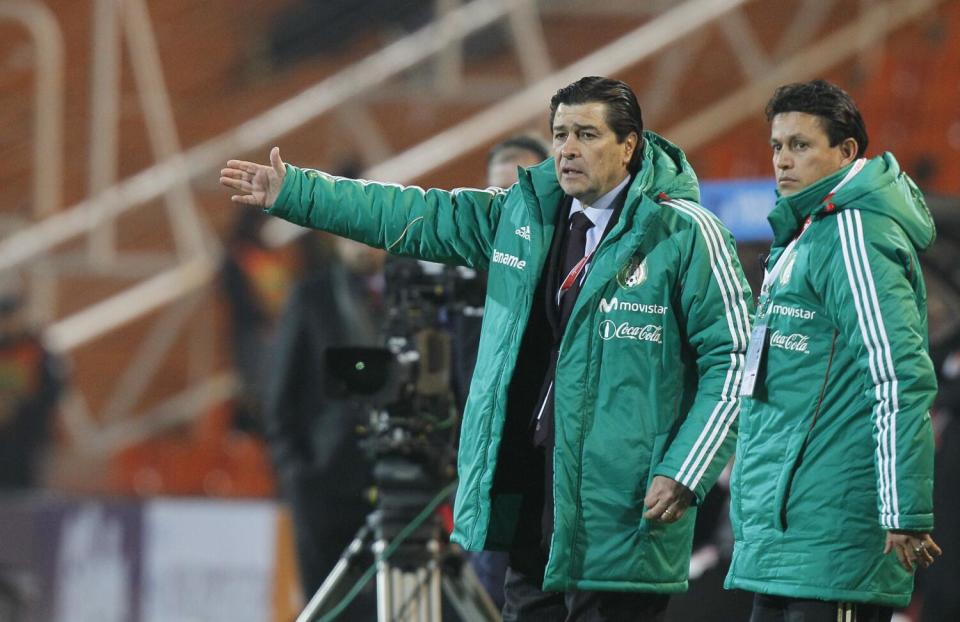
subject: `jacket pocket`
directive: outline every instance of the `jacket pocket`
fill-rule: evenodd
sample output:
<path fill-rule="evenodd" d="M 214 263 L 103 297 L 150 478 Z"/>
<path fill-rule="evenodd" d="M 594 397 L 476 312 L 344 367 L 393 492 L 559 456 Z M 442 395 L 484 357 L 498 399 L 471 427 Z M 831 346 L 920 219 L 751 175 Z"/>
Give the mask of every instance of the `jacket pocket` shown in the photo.
<path fill-rule="evenodd" d="M 786 530 L 786 511 L 792 485 L 801 461 L 807 435 L 805 430 L 793 433 L 788 442 L 784 460 L 777 481 L 772 508 L 774 512 L 773 521 L 774 527 L 781 532 Z"/>
<path fill-rule="evenodd" d="M 646 534 L 653 526 L 643 515 L 646 511 L 643 501 L 651 485 L 655 470 L 662 460 L 670 433 L 666 432 L 655 436 L 650 458 L 650 463 L 647 473 L 646 482 L 639 502 L 642 510 L 639 531 Z"/>

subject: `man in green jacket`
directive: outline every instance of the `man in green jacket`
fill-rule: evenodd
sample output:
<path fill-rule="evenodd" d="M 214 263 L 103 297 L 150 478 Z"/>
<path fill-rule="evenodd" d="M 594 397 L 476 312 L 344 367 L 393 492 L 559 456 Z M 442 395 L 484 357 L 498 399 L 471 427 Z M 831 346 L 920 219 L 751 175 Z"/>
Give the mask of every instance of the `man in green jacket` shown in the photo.
<path fill-rule="evenodd" d="M 453 539 L 467 550 L 498 549 L 510 551 L 504 620 L 661 620 L 670 594 L 686 589 L 694 515 L 687 507 L 704 497 L 732 452 L 749 321 L 749 292 L 729 234 L 715 217 L 698 205 L 698 182 L 681 149 L 643 128 L 637 97 L 625 83 L 589 76 L 559 90 L 550 103 L 554 159 L 519 172 L 519 182 L 506 190 L 431 190 L 340 178 L 283 164 L 274 148 L 269 166 L 230 160 L 220 182 L 237 191 L 233 201 L 260 207 L 293 222 L 337 233 L 400 254 L 490 271 L 479 351 L 462 425 Z"/>
<path fill-rule="evenodd" d="M 916 252 L 931 245 L 936 231 L 920 192 L 889 152 L 866 160 L 867 134 L 860 112 L 844 90 L 821 80 L 781 87 L 766 106 L 779 197 L 769 217 L 774 236 L 751 339 L 743 391 L 744 400 L 731 491 L 731 512 L 736 548 L 725 586 L 756 592 L 752 621 L 889 620 L 894 606 L 905 606 L 911 598 L 914 565 L 928 566 L 941 551 L 929 536 L 932 526 L 933 435 L 928 411 L 937 387 L 927 349 L 926 292 Z"/>

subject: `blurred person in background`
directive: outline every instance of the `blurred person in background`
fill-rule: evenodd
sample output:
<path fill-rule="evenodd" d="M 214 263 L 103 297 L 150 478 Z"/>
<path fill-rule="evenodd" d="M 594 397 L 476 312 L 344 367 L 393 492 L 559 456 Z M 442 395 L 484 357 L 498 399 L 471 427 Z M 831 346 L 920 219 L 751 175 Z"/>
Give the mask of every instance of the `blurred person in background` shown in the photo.
<path fill-rule="evenodd" d="M 64 387 L 63 364 L 43 344 L 40 332 L 30 325 L 25 315 L 26 311 L 20 291 L 7 291 L 0 294 L 0 491 L 22 491 L 41 485 L 42 460 L 52 441 L 52 429 L 58 402 Z"/>
<path fill-rule="evenodd" d="M 266 379 L 273 366 L 270 354 L 279 317 L 291 287 L 297 277 L 296 263 L 288 253 L 280 249 L 269 248 L 262 236 L 263 225 L 267 218 L 264 214 L 250 211 L 238 215 L 226 246 L 226 250 L 221 270 L 221 281 L 228 304 L 230 335 L 229 342 L 233 365 L 239 378 L 239 394 L 236 399 L 233 423 L 236 428 L 259 434 L 263 433 L 263 412 L 266 390 Z"/>
<path fill-rule="evenodd" d="M 236 192 L 231 199 L 289 220 L 363 241 L 398 254 L 490 270 L 478 359 L 462 427 L 453 540 L 468 550 L 510 550 L 504 620 L 662 620 L 671 593 L 686 590 L 695 504 L 701 502 L 731 454 L 750 303 L 731 235 L 714 216 L 700 206 L 697 180 L 681 149 L 644 127 L 635 94 L 625 82 L 588 76 L 559 90 L 551 100 L 549 117 L 555 159 L 525 170 L 510 190 L 432 190 L 349 179 L 284 165 L 275 147 L 266 166 L 232 159 L 221 173 L 221 183 Z"/>
<path fill-rule="evenodd" d="M 311 247 L 309 264 L 313 266 L 293 288 L 279 322 L 271 369 L 266 373 L 267 391 L 264 413 L 266 434 L 281 494 L 291 511 L 302 589 L 307 600 L 316 592 L 372 509 L 368 493 L 373 484 L 370 465 L 358 444 L 357 427 L 367 423 L 366 411 L 351 401 L 330 399 L 325 393 L 325 352 L 328 347 L 381 345 L 384 252 L 348 240 L 311 232 L 303 242 Z M 376 617 L 375 601 L 365 592 L 337 619 L 365 621 Z"/>
<path fill-rule="evenodd" d="M 731 517 L 736 545 L 726 586 L 755 592 L 752 622 L 890 620 L 894 607 L 905 607 L 911 599 L 915 568 L 930 566 L 942 552 L 931 537 L 934 441 L 929 413 L 936 391 L 936 377 L 929 357 L 925 286 L 917 255 L 934 241 L 934 226 L 920 191 L 889 152 L 867 160 L 867 130 L 855 104 L 841 88 L 821 80 L 779 87 L 766 106 L 779 197 L 768 218 L 775 233 L 747 357 L 739 435 L 731 487 Z"/>
<path fill-rule="evenodd" d="M 39 330 L 32 326 L 26 314 L 27 310 L 19 285 L 0 286 L 0 496 L 26 493 L 43 485 L 44 460 L 52 445 L 54 424 L 59 400 L 64 390 L 65 376 L 62 361 L 46 348 Z M 5 558 L 4 542 L 0 542 L 0 621 L 20 621 L 32 597 L 33 576 L 30 569 L 17 564 L 10 564 Z"/>
<path fill-rule="evenodd" d="M 541 137 L 531 134 L 520 134 L 506 139 L 493 146 L 488 153 L 487 157 L 486 182 L 488 186 L 505 189 L 511 186 L 518 181 L 518 168 L 529 168 L 545 160 L 550 156 L 549 146 Z"/>

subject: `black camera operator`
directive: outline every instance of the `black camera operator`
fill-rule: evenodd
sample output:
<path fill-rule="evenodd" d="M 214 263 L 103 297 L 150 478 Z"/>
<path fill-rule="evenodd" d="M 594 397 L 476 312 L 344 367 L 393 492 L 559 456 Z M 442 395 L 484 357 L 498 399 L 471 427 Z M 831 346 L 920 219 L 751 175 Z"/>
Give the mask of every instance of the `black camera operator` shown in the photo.
<path fill-rule="evenodd" d="M 289 505 L 294 529 L 302 589 L 307 598 L 317 590 L 372 507 L 364 495 L 373 484 L 369 467 L 358 446 L 357 423 L 364 420 L 364 413 L 353 403 L 327 399 L 321 379 L 326 375 L 324 351 L 334 346 L 373 346 L 379 344 L 382 320 L 383 252 L 350 241 L 312 234 L 318 252 L 324 255 L 323 260 L 314 262 L 316 269 L 294 287 L 280 322 L 272 373 L 268 381 L 265 415 L 265 427 L 282 496 Z M 367 621 L 375 618 L 375 603 L 371 593 L 363 594 L 341 619 Z"/>

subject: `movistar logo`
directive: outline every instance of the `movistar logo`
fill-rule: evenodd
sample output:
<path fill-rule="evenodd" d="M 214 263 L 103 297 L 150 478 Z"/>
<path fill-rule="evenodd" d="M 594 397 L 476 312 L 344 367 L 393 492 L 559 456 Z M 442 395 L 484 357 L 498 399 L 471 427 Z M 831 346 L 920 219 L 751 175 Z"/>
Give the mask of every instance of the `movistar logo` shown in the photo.
<path fill-rule="evenodd" d="M 769 313 L 807 320 L 814 319 L 816 312 L 801 307 L 791 306 L 787 306 L 776 304 L 772 304 Z"/>
<path fill-rule="evenodd" d="M 526 260 L 521 260 L 516 256 L 506 253 L 500 251 L 494 250 L 492 259 L 493 263 L 496 263 L 515 268 L 519 270 L 523 270 L 526 264 Z"/>
<path fill-rule="evenodd" d="M 668 307 L 656 304 L 639 303 L 627 301 L 620 301 L 617 297 L 613 297 L 609 301 L 605 298 L 600 299 L 599 308 L 600 313 L 609 313 L 613 311 L 626 311 L 631 312 L 664 315 L 668 309 Z"/>

